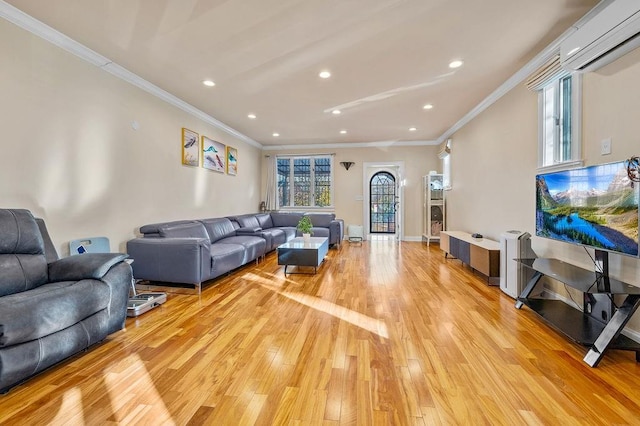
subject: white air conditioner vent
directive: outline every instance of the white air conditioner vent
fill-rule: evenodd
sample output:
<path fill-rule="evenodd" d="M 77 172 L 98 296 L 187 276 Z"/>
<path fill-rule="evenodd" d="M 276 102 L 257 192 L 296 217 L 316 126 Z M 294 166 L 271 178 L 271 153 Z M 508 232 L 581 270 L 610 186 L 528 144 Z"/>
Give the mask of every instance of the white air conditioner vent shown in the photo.
<path fill-rule="evenodd" d="M 564 40 L 560 47 L 560 59 L 562 67 L 569 71 L 592 71 L 609 63 L 640 46 L 640 0 L 615 0 L 602 9 L 591 19 Z"/>

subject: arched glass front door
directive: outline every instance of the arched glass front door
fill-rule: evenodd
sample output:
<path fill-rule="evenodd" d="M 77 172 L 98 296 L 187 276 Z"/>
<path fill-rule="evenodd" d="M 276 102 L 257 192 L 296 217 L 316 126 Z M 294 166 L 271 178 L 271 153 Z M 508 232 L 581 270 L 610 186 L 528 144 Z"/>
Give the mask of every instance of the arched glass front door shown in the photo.
<path fill-rule="evenodd" d="M 396 231 L 396 211 L 397 207 L 396 184 L 394 176 L 388 172 L 382 171 L 374 174 L 370 181 L 370 233 L 387 234 L 394 234 Z"/>

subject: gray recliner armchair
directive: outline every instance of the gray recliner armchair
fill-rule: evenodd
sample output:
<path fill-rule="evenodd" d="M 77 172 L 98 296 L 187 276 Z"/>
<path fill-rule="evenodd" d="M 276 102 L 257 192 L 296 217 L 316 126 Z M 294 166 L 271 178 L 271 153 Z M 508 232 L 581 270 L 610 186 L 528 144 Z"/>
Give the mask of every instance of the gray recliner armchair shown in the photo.
<path fill-rule="evenodd" d="M 113 253 L 87 254 L 59 259 L 42 221 L 36 220 L 28 210 L 16 209 L 0 209 L 0 392 L 5 392 L 17 384 L 74 354 L 104 339 L 110 334 L 123 328 L 126 316 L 128 295 L 132 277 L 131 267 L 125 262 L 126 254 Z"/>

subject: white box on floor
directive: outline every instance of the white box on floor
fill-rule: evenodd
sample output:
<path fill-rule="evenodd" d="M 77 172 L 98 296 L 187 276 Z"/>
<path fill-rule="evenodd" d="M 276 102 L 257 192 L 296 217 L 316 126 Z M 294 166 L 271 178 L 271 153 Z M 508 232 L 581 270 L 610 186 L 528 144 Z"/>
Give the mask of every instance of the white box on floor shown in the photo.
<path fill-rule="evenodd" d="M 358 225 L 348 225 L 348 240 L 351 241 L 363 241 L 364 236 L 363 227 L 364 226 Z"/>

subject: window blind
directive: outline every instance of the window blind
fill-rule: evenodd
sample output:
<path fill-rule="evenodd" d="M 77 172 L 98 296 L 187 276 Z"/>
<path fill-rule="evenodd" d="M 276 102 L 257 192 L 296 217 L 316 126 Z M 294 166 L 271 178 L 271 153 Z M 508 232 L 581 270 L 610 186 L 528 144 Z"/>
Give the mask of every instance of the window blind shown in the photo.
<path fill-rule="evenodd" d="M 528 89 L 532 91 L 537 91 L 539 90 L 550 82 L 556 80 L 569 74 L 568 72 L 561 67 L 559 54 L 555 54 L 550 59 L 528 78 L 525 84 Z"/>

